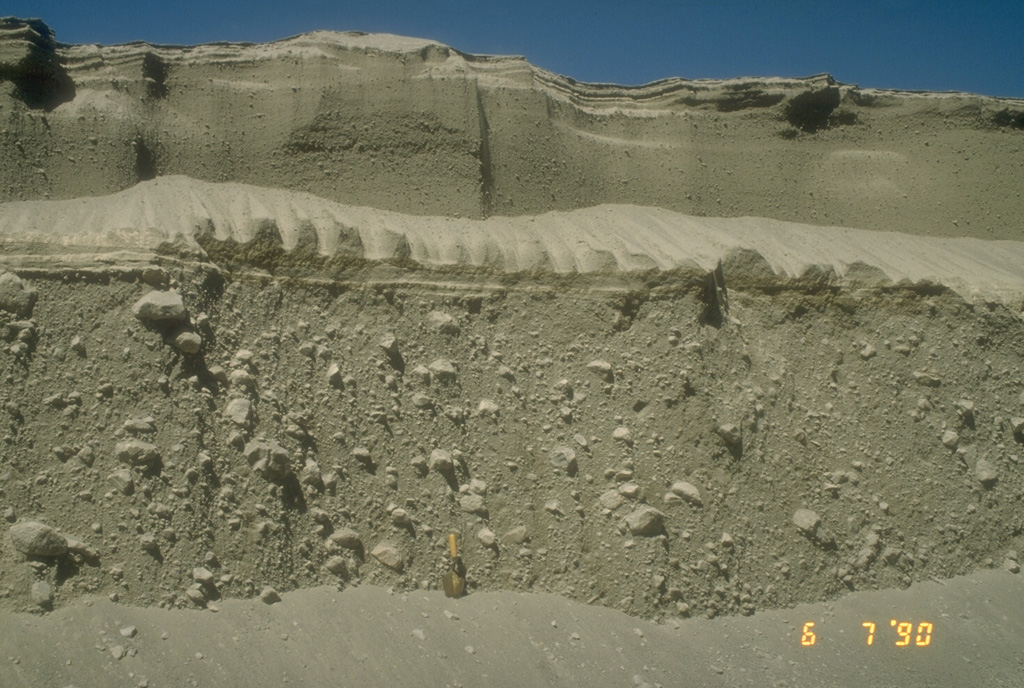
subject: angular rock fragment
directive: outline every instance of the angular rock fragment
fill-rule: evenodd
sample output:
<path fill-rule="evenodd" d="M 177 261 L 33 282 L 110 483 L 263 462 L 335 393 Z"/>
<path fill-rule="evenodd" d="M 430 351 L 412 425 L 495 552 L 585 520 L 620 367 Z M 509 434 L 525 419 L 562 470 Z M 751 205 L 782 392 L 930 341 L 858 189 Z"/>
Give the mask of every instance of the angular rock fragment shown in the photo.
<path fill-rule="evenodd" d="M 1014 435 L 1019 441 L 1024 441 L 1024 417 L 1012 417 L 1010 420 L 1011 428 Z"/>
<path fill-rule="evenodd" d="M 393 545 L 389 543 L 381 543 L 374 548 L 371 552 L 371 556 L 387 567 L 397 572 L 401 572 L 404 568 L 404 560 L 399 550 Z"/>
<path fill-rule="evenodd" d="M 732 447 L 740 445 L 742 441 L 742 434 L 741 429 L 736 425 L 731 423 L 727 423 L 719 426 L 716 431 L 726 444 Z"/>
<path fill-rule="evenodd" d="M 134 490 L 134 482 L 131 473 L 126 469 L 117 469 L 108 476 L 107 480 L 114 488 L 119 493 L 126 496 L 133 494 Z"/>
<path fill-rule="evenodd" d="M 431 453 L 429 463 L 430 470 L 434 471 L 446 476 L 451 476 L 454 472 L 454 463 L 450 452 L 443 449 L 434 449 Z"/>
<path fill-rule="evenodd" d="M 628 446 L 633 445 L 632 433 L 626 426 L 619 426 L 614 429 L 612 436 L 613 440 L 620 442 Z"/>
<path fill-rule="evenodd" d="M 362 447 L 357 447 L 352 450 L 351 456 L 355 459 L 362 465 L 367 468 L 372 469 L 374 464 L 373 463 L 371 452 L 368 448 Z"/>
<path fill-rule="evenodd" d="M 959 442 L 959 435 L 956 431 L 948 430 L 942 434 L 941 441 L 946 448 L 952 450 L 956 450 Z"/>
<path fill-rule="evenodd" d="M 565 514 L 562 509 L 561 504 L 558 499 L 553 499 L 546 501 L 544 507 L 547 512 L 553 515 L 561 516 Z"/>
<path fill-rule="evenodd" d="M 821 522 L 821 520 L 817 513 L 812 510 L 806 509 L 798 509 L 794 514 L 792 520 L 794 524 L 801 532 L 810 537 L 814 537 Z"/>
<path fill-rule="evenodd" d="M 549 459 L 553 468 L 562 471 L 571 476 L 575 475 L 578 469 L 578 465 L 575 452 L 574 450 L 567 446 L 556 446 L 549 454 Z"/>
<path fill-rule="evenodd" d="M 134 466 L 152 467 L 160 462 L 160 454 L 156 446 L 140 440 L 133 439 L 120 442 L 115 446 L 115 456 L 118 461 Z"/>
<path fill-rule="evenodd" d="M 460 509 L 465 512 L 475 514 L 486 518 L 488 513 L 484 502 L 484 498 L 480 495 L 468 493 L 462 496 L 459 501 Z"/>
<path fill-rule="evenodd" d="M 281 598 L 278 592 L 273 587 L 265 586 L 261 591 L 260 596 L 260 600 L 266 604 L 271 605 L 280 602 Z"/>
<path fill-rule="evenodd" d="M 612 382 L 614 378 L 614 374 L 611 364 L 603 360 L 594 360 L 587 364 L 587 369 L 598 375 L 607 382 Z"/>
<path fill-rule="evenodd" d="M 412 377 L 422 384 L 429 385 L 431 380 L 431 372 L 426 366 L 418 365 L 412 370 Z"/>
<path fill-rule="evenodd" d="M 185 590 L 185 596 L 194 604 L 200 607 L 205 607 L 207 600 L 207 595 L 202 585 L 198 583 L 194 583 Z"/>
<path fill-rule="evenodd" d="M 66 537 L 68 552 L 88 560 L 93 561 L 98 559 L 99 555 L 98 551 L 84 543 L 84 542 L 73 537 Z"/>
<path fill-rule="evenodd" d="M 325 563 L 325 568 L 331 573 L 345 579 L 349 577 L 348 563 L 346 559 L 336 555 L 329 558 Z"/>
<path fill-rule="evenodd" d="M 329 541 L 338 547 L 356 551 L 363 551 L 363 546 L 362 539 L 356 531 L 350 528 L 340 528 L 329 536 Z"/>
<path fill-rule="evenodd" d="M 180 324 L 186 322 L 188 317 L 181 295 L 177 291 L 172 290 L 168 291 L 153 291 L 139 299 L 132 307 L 132 313 L 138 319 L 149 324 L 157 326 L 164 326 Z"/>
<path fill-rule="evenodd" d="M 229 401 L 223 412 L 223 416 L 228 420 L 239 427 L 246 428 L 250 426 L 251 420 L 252 403 L 247 399 L 241 398 L 236 398 Z"/>
<path fill-rule="evenodd" d="M 629 514 L 625 518 L 625 522 L 631 534 L 643 536 L 651 536 L 660 534 L 663 530 L 664 526 L 664 514 L 653 507 L 649 506 L 641 506 Z"/>
<path fill-rule="evenodd" d="M 337 364 L 331 364 L 328 369 L 327 375 L 328 383 L 335 388 L 343 388 L 343 376 L 339 367 Z"/>
<path fill-rule="evenodd" d="M 498 405 L 490 399 L 484 399 L 479 402 L 477 411 L 480 416 L 487 417 L 496 417 L 499 413 L 500 410 Z"/>
<path fill-rule="evenodd" d="M 507 531 L 502 537 L 501 540 L 504 544 L 511 545 L 521 545 L 529 539 L 527 528 L 524 526 L 516 526 Z"/>
<path fill-rule="evenodd" d="M 229 376 L 229 383 L 232 387 L 237 388 L 246 393 L 251 393 L 255 388 L 255 380 L 249 372 L 243 369 L 234 369 Z"/>
<path fill-rule="evenodd" d="M 975 475 L 984 488 L 992 488 L 998 480 L 996 468 L 988 461 L 984 459 L 978 459 L 975 468 Z"/>
<path fill-rule="evenodd" d="M 975 422 L 975 405 L 973 401 L 965 399 L 961 399 L 956 402 L 955 406 L 958 414 L 964 423 L 970 426 Z"/>
<path fill-rule="evenodd" d="M 460 331 L 459 325 L 451 315 L 440 311 L 434 310 L 429 313 L 427 317 L 430 328 L 439 333 L 451 336 L 458 335 Z"/>
<path fill-rule="evenodd" d="M 447 359 L 437 359 L 429 365 L 429 370 L 433 377 L 441 382 L 450 383 L 454 382 L 457 378 L 457 370 L 453 363 Z"/>
<path fill-rule="evenodd" d="M 434 407 L 434 402 L 432 398 L 425 394 L 417 392 L 412 395 L 411 400 L 414 407 L 423 410 L 428 410 Z"/>
<path fill-rule="evenodd" d="M 670 489 L 672 493 L 678 496 L 688 503 L 697 506 L 703 505 L 700 493 L 697 487 L 686 481 L 678 481 L 673 483 Z"/>
<path fill-rule="evenodd" d="M 127 420 L 123 425 L 125 431 L 135 435 L 156 433 L 157 429 L 155 425 L 155 420 L 151 417 L 147 417 L 141 419 L 135 418 Z"/>
<path fill-rule="evenodd" d="M 379 345 L 385 354 L 390 357 L 394 357 L 400 355 L 400 342 L 396 336 L 390 334 L 385 336 L 379 341 Z"/>
<path fill-rule="evenodd" d="M 215 587 L 215 578 L 214 574 L 204 567 L 195 567 L 192 572 L 193 581 L 200 585 L 211 589 Z"/>
<path fill-rule="evenodd" d="M 311 458 L 307 458 L 299 475 L 299 482 L 304 485 L 315 489 L 319 491 L 325 486 L 321 470 L 318 463 Z"/>
<path fill-rule="evenodd" d="M 245 446 L 243 453 L 254 472 L 271 481 L 281 481 L 292 475 L 292 468 L 288 451 L 275 441 L 252 440 Z"/>

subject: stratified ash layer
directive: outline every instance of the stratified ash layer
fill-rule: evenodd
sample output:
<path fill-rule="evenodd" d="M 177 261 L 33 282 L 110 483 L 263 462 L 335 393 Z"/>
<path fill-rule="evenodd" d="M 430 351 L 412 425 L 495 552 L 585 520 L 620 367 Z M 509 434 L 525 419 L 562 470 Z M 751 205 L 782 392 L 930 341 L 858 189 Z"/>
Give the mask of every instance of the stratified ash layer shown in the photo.
<path fill-rule="evenodd" d="M 754 217 L 936 236 L 1020 239 L 1024 205 L 1019 182 L 1024 166 L 1024 103 L 958 93 L 912 93 L 863 89 L 822 75 L 803 79 L 665 80 L 637 87 L 582 83 L 538 69 L 520 58 L 472 56 L 430 41 L 382 35 L 316 32 L 266 44 L 218 44 L 182 47 L 135 43 L 118 46 L 57 44 L 43 23 L 5 19 L 0 29 L 0 201 L 106 195 L 160 175 L 184 175 L 210 182 L 238 182 L 305 192 L 338 202 L 420 215 L 479 217 L 532 214 L 610 204 L 656 206 L 696 216 Z"/>

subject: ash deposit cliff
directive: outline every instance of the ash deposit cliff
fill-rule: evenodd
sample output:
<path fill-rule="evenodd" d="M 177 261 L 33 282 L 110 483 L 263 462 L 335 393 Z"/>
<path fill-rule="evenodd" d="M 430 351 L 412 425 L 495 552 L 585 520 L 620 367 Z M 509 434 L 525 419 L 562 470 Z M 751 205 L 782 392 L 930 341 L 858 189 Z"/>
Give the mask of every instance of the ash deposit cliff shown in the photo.
<path fill-rule="evenodd" d="M 7 18 L 0 23 L 0 151 L 0 201 L 106 195 L 161 175 L 186 175 L 210 182 L 235 182 L 307 192 L 338 202 L 419 215 L 482 217 L 577 209 L 606 203 L 655 206 L 697 216 L 757 216 L 797 222 L 928 235 L 1020 239 L 1024 205 L 1018 180 L 1024 168 L 1024 103 L 957 93 L 915 93 L 862 89 L 822 75 L 799 79 L 664 80 L 636 87 L 581 83 L 534 67 L 521 58 L 470 55 L 432 41 L 356 33 L 314 32 L 265 44 L 153 45 L 141 42 L 112 46 L 60 44 L 42 22 Z"/>

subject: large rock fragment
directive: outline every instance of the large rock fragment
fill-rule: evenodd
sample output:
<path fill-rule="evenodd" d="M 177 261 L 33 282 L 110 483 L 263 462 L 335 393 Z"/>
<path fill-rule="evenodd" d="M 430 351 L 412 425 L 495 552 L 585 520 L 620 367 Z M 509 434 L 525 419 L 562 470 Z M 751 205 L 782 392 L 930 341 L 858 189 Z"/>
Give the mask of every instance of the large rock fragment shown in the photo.
<path fill-rule="evenodd" d="M 998 479 L 998 475 L 995 467 L 988 461 L 984 459 L 978 459 L 975 468 L 975 475 L 984 488 L 990 488 L 994 486 Z"/>
<path fill-rule="evenodd" d="M 16 550 L 27 556 L 62 556 L 68 552 L 67 538 L 47 525 L 36 521 L 29 521 L 16 524 L 9 529 L 12 544 Z"/>
<path fill-rule="evenodd" d="M 249 427 L 251 420 L 252 406 L 249 400 L 241 398 L 236 398 L 229 401 L 224 410 L 223 415 L 226 419 L 238 426 L 245 428 Z"/>
<path fill-rule="evenodd" d="M 115 456 L 120 462 L 135 466 L 151 467 L 160 461 L 160 454 L 156 446 L 140 440 L 134 439 L 119 442 L 115 447 Z"/>
<path fill-rule="evenodd" d="M 702 499 L 699 491 L 697 487 L 690 483 L 685 481 L 678 481 L 673 483 L 670 489 L 670 491 L 688 503 L 698 506 L 702 506 Z"/>
<path fill-rule="evenodd" d="M 631 534 L 643 536 L 652 536 L 661 533 L 663 529 L 664 519 L 664 514 L 653 507 L 649 506 L 641 506 L 625 517 L 626 524 Z"/>
<path fill-rule="evenodd" d="M 550 463 L 554 469 L 566 472 L 566 473 L 574 477 L 578 469 L 578 465 L 575 452 L 572 448 L 563 445 L 555 447 L 549 454 Z"/>
<path fill-rule="evenodd" d="M 349 578 L 349 572 L 347 560 L 345 558 L 336 555 L 329 558 L 325 563 L 325 568 L 330 572 L 344 579 Z"/>
<path fill-rule="evenodd" d="M 442 382 L 450 383 L 455 381 L 457 377 L 457 369 L 451 361 L 446 359 L 437 359 L 429 365 L 429 369 L 434 378 Z"/>
<path fill-rule="evenodd" d="M 119 469 L 112 472 L 107 479 L 110 484 L 114 487 L 116 491 L 123 495 L 130 496 L 134 491 L 134 482 L 131 473 L 126 469 Z"/>
<path fill-rule="evenodd" d="M 383 543 L 378 545 L 371 551 L 371 555 L 381 563 L 394 571 L 401 572 L 404 567 L 404 560 L 400 552 L 394 545 L 387 543 Z"/>
<path fill-rule="evenodd" d="M 607 382 L 612 382 L 614 378 L 614 374 L 611 364 L 603 360 L 594 360 L 587 364 L 587 369 L 595 373 L 601 377 Z"/>
<path fill-rule="evenodd" d="M 31 588 L 31 599 L 41 608 L 47 610 L 53 609 L 54 595 L 52 588 L 48 582 L 44 581 L 36 581 Z"/>
<path fill-rule="evenodd" d="M 132 312 L 135 317 L 143 322 L 156 326 L 167 326 L 179 324 L 186 322 L 188 318 L 187 312 L 180 294 L 173 290 L 168 291 L 153 291 L 139 299 L 132 307 Z"/>
<path fill-rule="evenodd" d="M 452 456 L 449 451 L 442 449 L 434 449 L 431 453 L 429 463 L 429 469 L 445 476 L 449 476 L 453 474 L 455 468 Z"/>
<path fill-rule="evenodd" d="M 355 530 L 344 527 L 340 528 L 330 535 L 329 540 L 334 546 L 359 552 L 363 550 L 363 543 L 361 538 Z"/>
<path fill-rule="evenodd" d="M 194 332 L 186 331 L 178 334 L 174 339 L 174 346 L 183 353 L 191 355 L 198 353 L 202 346 L 202 339 L 200 335 Z"/>
<path fill-rule="evenodd" d="M 467 513 L 472 513 L 480 516 L 486 518 L 489 513 L 485 505 L 484 499 L 481 495 L 475 494 L 464 494 L 459 501 L 460 509 Z"/>
<path fill-rule="evenodd" d="M 267 480 L 276 481 L 282 481 L 289 477 L 293 472 L 288 451 L 277 442 L 273 440 L 268 442 L 258 439 L 249 442 L 245 447 L 243 452 L 254 472 Z"/>
<path fill-rule="evenodd" d="M 1024 417 L 1012 417 L 1010 421 L 1012 431 L 1015 437 L 1020 441 L 1024 441 Z"/>
<path fill-rule="evenodd" d="M 731 447 L 739 446 L 742 442 L 742 431 L 740 427 L 732 423 L 727 423 L 719 426 L 716 430 L 717 434 L 722 438 L 725 443 Z"/>
<path fill-rule="evenodd" d="M 255 472 L 268 480 L 282 481 L 292 475 L 292 461 L 287 449 L 274 440 L 264 442 L 256 440 L 246 445 L 245 454 L 249 462 Z"/>
<path fill-rule="evenodd" d="M 603 493 L 599 496 L 598 501 L 602 508 L 613 511 L 623 504 L 626 498 L 616 489 L 611 489 Z"/>
<path fill-rule="evenodd" d="M 451 315 L 440 311 L 434 310 L 429 313 L 427 317 L 431 329 L 442 334 L 454 336 L 459 334 L 460 328 L 458 324 Z"/>
<path fill-rule="evenodd" d="M 0 309 L 21 318 L 30 318 L 37 299 L 37 292 L 15 274 L 8 272 L 0 272 Z"/>
<path fill-rule="evenodd" d="M 812 510 L 806 509 L 798 509 L 794 514 L 792 519 L 794 524 L 801 532 L 810 537 L 814 537 L 821 522 L 819 515 Z"/>

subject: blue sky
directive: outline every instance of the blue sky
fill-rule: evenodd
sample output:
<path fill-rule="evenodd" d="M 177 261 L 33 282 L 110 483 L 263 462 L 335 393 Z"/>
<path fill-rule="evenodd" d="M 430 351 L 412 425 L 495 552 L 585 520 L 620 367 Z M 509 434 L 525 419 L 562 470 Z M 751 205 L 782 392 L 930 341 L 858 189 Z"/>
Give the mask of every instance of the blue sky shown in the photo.
<path fill-rule="evenodd" d="M 869 87 L 917 90 L 952 90 L 1024 98 L 1024 0 L 965 1 L 871 0 L 856 2 L 777 0 L 695 0 L 573 1 L 359 0 L 269 2 L 265 0 L 139 2 L 135 0 L 4 0 L 0 14 L 43 17 L 63 42 L 107 44 L 143 40 L 153 43 L 191 44 L 214 41 L 267 41 L 317 29 L 385 32 L 434 39 L 469 53 L 522 54 L 534 64 L 579 80 L 637 84 L 665 77 L 710 78 L 745 76 L 803 76 L 827 71 L 841 81 Z"/>

